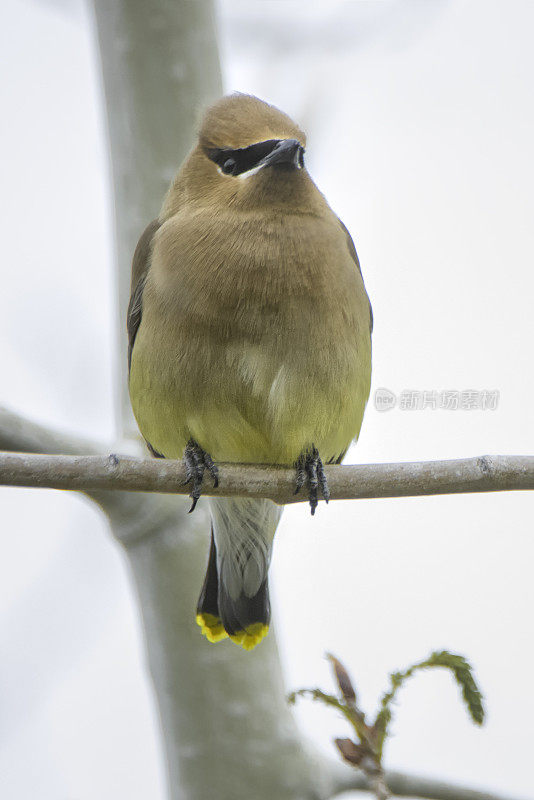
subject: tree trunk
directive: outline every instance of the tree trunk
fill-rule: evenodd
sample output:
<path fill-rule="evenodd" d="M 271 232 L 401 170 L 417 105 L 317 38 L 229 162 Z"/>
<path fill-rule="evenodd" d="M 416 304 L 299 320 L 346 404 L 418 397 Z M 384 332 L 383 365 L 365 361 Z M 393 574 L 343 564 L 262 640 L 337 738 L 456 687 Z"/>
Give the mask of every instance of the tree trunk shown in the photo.
<path fill-rule="evenodd" d="M 159 707 L 169 778 L 169 795 L 172 799 L 205 800 L 292 799 L 324 797 L 319 764 L 304 750 L 291 713 L 287 707 L 274 630 L 255 652 L 246 653 L 232 643 L 208 644 L 194 622 L 195 606 L 207 557 L 209 521 L 203 509 L 188 517 L 183 499 L 163 496 L 157 498 L 161 513 L 147 515 L 145 522 L 125 519 L 122 513 L 111 514 L 112 529 L 126 547 L 140 601 L 150 668 Z M 157 215 L 170 180 L 193 143 L 200 110 L 222 94 L 213 6 L 211 0 L 94 0 L 107 110 L 115 203 L 118 270 L 121 369 L 120 378 L 122 429 L 125 437 L 136 435 L 126 389 L 125 320 L 130 277 L 130 263 L 136 241 L 146 224 Z"/>

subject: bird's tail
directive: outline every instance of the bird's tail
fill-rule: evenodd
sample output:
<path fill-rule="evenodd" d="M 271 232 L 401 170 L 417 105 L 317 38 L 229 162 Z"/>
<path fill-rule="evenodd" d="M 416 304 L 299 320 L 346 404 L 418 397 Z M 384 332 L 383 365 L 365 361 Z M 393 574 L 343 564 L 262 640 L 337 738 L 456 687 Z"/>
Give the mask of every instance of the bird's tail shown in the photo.
<path fill-rule="evenodd" d="M 228 637 L 248 651 L 262 640 L 268 631 L 270 616 L 270 608 L 268 588 L 268 572 L 274 535 L 283 510 L 270 500 L 241 498 L 212 498 L 210 502 L 212 521 L 212 533 L 209 560 L 205 580 L 198 603 L 196 619 L 206 637 L 213 643 Z"/>

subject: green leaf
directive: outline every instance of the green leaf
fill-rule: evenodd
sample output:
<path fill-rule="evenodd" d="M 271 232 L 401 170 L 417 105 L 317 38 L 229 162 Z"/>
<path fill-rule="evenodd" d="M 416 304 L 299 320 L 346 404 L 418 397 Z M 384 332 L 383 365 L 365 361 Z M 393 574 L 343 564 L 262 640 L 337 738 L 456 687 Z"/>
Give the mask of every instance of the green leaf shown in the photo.
<path fill-rule="evenodd" d="M 483 725 L 485 714 L 482 695 L 474 678 L 472 668 L 468 661 L 462 656 L 457 654 L 453 654 L 447 651 L 438 651 L 433 653 L 428 660 L 428 667 L 443 667 L 451 670 L 462 691 L 462 695 L 474 724 Z"/>
<path fill-rule="evenodd" d="M 395 672 L 390 675 L 391 688 L 382 697 L 379 711 L 376 718 L 374 729 L 377 737 L 379 753 L 381 754 L 384 742 L 388 733 L 388 728 L 392 718 L 392 704 L 399 689 L 407 678 L 411 677 L 415 672 L 423 669 L 439 667 L 449 669 L 462 690 L 462 695 L 473 722 L 481 726 L 484 720 L 484 712 L 482 696 L 474 677 L 471 665 L 463 656 L 444 650 L 433 652 L 428 659 L 413 665 L 403 672 Z"/>
<path fill-rule="evenodd" d="M 344 713 L 345 710 L 339 700 L 334 696 L 328 694 L 317 688 L 312 689 L 300 689 L 290 693 L 287 698 L 289 703 L 293 705 L 299 697 L 309 696 L 313 701 L 319 701 L 325 704 L 336 708 Z"/>

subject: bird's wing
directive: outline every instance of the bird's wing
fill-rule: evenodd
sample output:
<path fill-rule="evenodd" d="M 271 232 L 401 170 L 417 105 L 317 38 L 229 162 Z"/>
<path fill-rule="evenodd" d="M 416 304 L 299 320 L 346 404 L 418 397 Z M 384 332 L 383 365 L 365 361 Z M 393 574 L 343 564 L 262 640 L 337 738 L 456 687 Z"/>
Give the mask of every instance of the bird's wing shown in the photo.
<path fill-rule="evenodd" d="M 127 314 L 128 352 L 128 370 L 130 371 L 133 346 L 142 316 L 142 299 L 144 287 L 150 264 L 150 260 L 154 235 L 160 226 L 160 222 L 156 219 L 147 226 L 140 238 L 136 247 L 132 263 L 131 294 Z"/>
<path fill-rule="evenodd" d="M 338 218 L 339 224 L 345 235 L 348 249 L 351 256 L 359 272 L 363 283 L 363 277 L 359 260 L 355 246 L 351 236 L 347 228 L 342 221 Z M 373 316 L 372 307 L 369 299 L 367 295 L 369 306 L 369 323 L 370 335 L 373 331 Z M 340 464 L 343 460 L 346 454 L 348 448 L 336 458 L 332 459 L 329 463 L 333 463 Z"/>
<path fill-rule="evenodd" d="M 338 217 L 338 221 L 346 237 L 347 245 L 350 254 L 362 278 L 363 283 L 363 276 L 362 274 L 359 260 L 354 243 L 350 234 L 347 228 L 342 221 Z M 369 306 L 370 324 L 370 333 L 374 332 L 373 331 L 373 313 L 371 304 L 368 297 Z"/>

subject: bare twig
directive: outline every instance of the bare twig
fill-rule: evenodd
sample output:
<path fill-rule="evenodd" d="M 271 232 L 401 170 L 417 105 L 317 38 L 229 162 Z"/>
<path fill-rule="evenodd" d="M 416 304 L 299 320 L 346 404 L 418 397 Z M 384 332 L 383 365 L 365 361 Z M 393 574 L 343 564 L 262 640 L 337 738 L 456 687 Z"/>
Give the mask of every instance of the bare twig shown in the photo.
<path fill-rule="evenodd" d="M 390 673 L 391 688 L 382 697 L 380 708 L 373 722 L 369 722 L 365 713 L 358 705 L 357 696 L 352 679 L 343 664 L 331 654 L 326 654 L 332 666 L 337 686 L 337 695 L 328 694 L 317 688 L 308 688 L 292 691 L 288 697 L 289 704 L 294 704 L 298 698 L 307 697 L 336 709 L 352 727 L 354 738 L 336 738 L 334 742 L 344 762 L 357 771 L 356 783 L 349 788 L 362 788 L 362 774 L 368 782 L 364 785 L 371 790 L 377 800 L 389 800 L 392 789 L 394 793 L 418 796 L 418 779 L 412 780 L 393 772 L 385 772 L 383 765 L 383 747 L 388 735 L 388 725 L 392 717 L 391 705 L 398 690 L 405 680 L 420 670 L 432 668 L 444 668 L 450 670 L 461 687 L 463 698 L 473 722 L 479 725 L 483 723 L 484 713 L 481 695 L 474 678 L 471 666 L 462 655 L 443 650 L 431 653 L 429 657 L 412 665 L 402 672 Z M 437 793 L 423 796 L 440 798 L 444 787 L 443 783 L 431 781 L 425 783 L 425 789 Z M 463 797 L 478 800 L 479 793 L 455 787 L 453 796 L 459 800 Z M 343 772 L 340 783 L 345 787 Z"/>
<path fill-rule="evenodd" d="M 475 790 L 451 783 L 393 771 L 385 770 L 385 777 L 386 783 L 394 797 L 407 797 L 426 798 L 426 800 L 509 800 L 510 796 L 481 790 Z M 338 779 L 334 795 L 356 790 L 362 790 L 373 791 L 372 781 L 362 773 L 340 764 L 331 766 Z"/>
<path fill-rule="evenodd" d="M 534 456 L 483 456 L 474 458 L 442 461 L 336 466 L 326 468 L 332 499 L 378 498 L 534 489 Z M 115 490 L 187 494 L 189 490 L 185 483 L 185 469 L 180 461 L 139 459 L 114 455 L 94 456 L 31 455 L 19 453 L 0 454 L 0 485 L 35 487 L 88 491 Z M 216 489 L 208 479 L 203 491 L 208 495 L 264 497 L 281 504 L 302 502 L 306 497 L 294 494 L 294 471 L 290 468 L 256 465 L 220 464 L 220 484 Z"/>
<path fill-rule="evenodd" d="M 14 451 L 28 453 L 68 454 L 95 454 L 104 452 L 104 445 L 81 437 L 65 433 L 29 420 L 24 416 L 6 407 L 0 406 L 0 451 Z"/>

